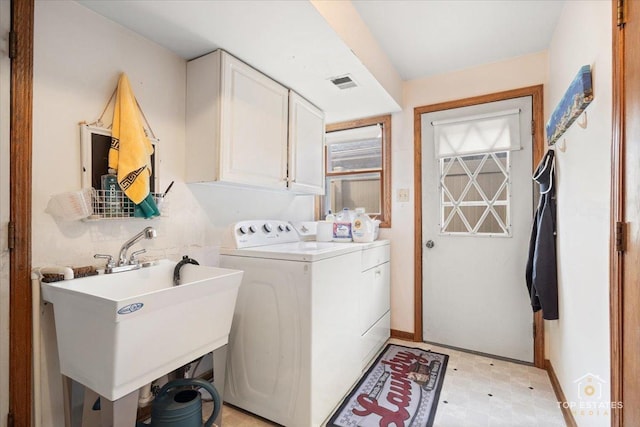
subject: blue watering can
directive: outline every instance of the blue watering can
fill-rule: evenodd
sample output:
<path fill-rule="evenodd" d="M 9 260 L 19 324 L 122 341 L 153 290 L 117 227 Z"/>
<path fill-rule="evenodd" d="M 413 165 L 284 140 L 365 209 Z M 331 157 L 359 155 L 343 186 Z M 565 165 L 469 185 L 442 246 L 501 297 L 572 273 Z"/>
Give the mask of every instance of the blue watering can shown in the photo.
<path fill-rule="evenodd" d="M 212 414 L 204 424 L 204 427 L 210 427 L 220 412 L 221 408 L 221 401 L 218 392 L 212 384 L 206 381 L 199 379 L 179 379 L 168 382 L 161 388 L 152 405 L 151 418 L 151 425 L 138 423 L 136 427 L 203 427 L 202 418 L 202 401 L 199 391 L 195 387 L 205 389 L 212 397 L 214 405 L 214 409 Z"/>

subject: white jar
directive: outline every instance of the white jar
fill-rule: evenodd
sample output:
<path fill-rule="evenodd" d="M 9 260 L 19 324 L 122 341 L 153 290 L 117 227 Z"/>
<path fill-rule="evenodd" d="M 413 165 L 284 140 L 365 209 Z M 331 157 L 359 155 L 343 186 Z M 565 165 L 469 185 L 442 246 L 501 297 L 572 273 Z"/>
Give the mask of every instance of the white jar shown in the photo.
<path fill-rule="evenodd" d="M 318 221 L 317 225 L 316 236 L 316 241 L 325 242 L 332 241 L 333 235 L 333 221 Z"/>

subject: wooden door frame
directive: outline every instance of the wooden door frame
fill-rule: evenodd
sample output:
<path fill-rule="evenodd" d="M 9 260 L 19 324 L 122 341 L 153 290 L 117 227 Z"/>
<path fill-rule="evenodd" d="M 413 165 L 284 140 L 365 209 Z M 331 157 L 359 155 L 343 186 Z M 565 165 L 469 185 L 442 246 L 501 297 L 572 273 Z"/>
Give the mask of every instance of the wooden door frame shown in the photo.
<path fill-rule="evenodd" d="M 528 96 L 532 97 L 533 138 L 532 157 L 532 172 L 537 166 L 545 153 L 543 127 L 543 85 L 537 85 L 517 89 L 418 107 L 414 107 L 414 198 L 415 202 L 414 211 L 414 327 L 413 341 L 419 342 L 423 340 L 422 291 L 422 258 L 423 254 L 422 241 L 422 148 L 421 115 L 427 113 Z M 533 314 L 534 322 L 534 365 L 539 368 L 544 368 L 544 324 L 541 312 L 539 311 Z"/>
<path fill-rule="evenodd" d="M 612 0 L 612 103 L 611 188 L 610 260 L 610 360 L 611 402 L 624 402 L 623 384 L 625 380 L 623 358 L 624 347 L 623 332 L 624 298 L 623 289 L 625 280 L 637 280 L 637 278 L 625 276 L 624 253 L 616 248 L 616 224 L 625 222 L 625 169 L 626 165 L 625 152 L 626 147 L 625 128 L 626 124 L 625 99 L 625 35 L 624 24 L 619 24 L 620 2 Z M 623 408 L 611 411 L 611 426 L 618 427 L 623 425 Z M 627 380 L 636 381 L 636 378 Z"/>
<path fill-rule="evenodd" d="M 32 423 L 32 402 L 33 384 L 32 363 L 33 359 L 32 330 L 31 253 L 32 180 L 31 182 L 32 135 L 34 0 L 11 0 L 11 27 L 16 39 L 15 54 L 11 60 L 10 107 L 10 221 L 14 230 L 13 246 L 10 251 L 10 340 L 9 363 L 9 415 L 10 425 L 29 427 Z"/>

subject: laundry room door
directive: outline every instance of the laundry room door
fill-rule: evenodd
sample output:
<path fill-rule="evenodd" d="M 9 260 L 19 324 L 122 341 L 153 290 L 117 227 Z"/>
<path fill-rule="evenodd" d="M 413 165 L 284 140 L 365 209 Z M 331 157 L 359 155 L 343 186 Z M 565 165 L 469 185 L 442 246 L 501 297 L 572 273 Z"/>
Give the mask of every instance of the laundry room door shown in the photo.
<path fill-rule="evenodd" d="M 423 337 L 425 341 L 532 363 L 534 351 L 532 313 L 524 279 L 533 209 L 531 172 L 532 154 L 532 98 L 528 96 L 483 104 L 428 113 L 421 115 L 422 155 Z"/>

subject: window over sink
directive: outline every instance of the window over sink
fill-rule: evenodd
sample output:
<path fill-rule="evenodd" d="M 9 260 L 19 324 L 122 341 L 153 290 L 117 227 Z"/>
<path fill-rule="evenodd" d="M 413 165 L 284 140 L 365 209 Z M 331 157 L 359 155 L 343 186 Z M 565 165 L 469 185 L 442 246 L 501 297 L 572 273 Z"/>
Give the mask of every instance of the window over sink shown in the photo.
<path fill-rule="evenodd" d="M 381 221 L 380 227 L 391 227 L 391 115 L 386 115 L 326 125 L 325 150 L 325 195 L 322 199 L 322 218 L 330 210 L 335 213 L 347 208 L 363 207 L 370 216 Z"/>

